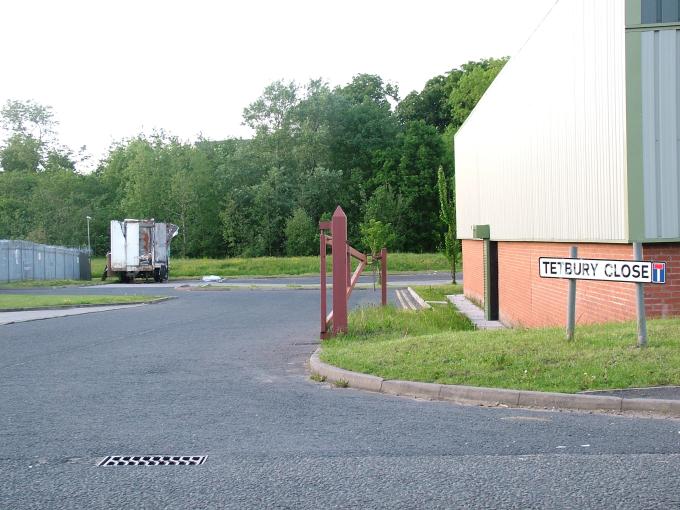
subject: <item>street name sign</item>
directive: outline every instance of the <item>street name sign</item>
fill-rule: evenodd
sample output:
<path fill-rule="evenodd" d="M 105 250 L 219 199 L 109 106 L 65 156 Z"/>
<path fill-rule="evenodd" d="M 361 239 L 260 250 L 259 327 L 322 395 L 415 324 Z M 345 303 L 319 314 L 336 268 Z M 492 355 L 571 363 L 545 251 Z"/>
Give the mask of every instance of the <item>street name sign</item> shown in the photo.
<path fill-rule="evenodd" d="M 596 259 L 562 258 L 555 258 L 539 257 L 539 275 L 543 278 L 553 278 L 608 281 L 638 283 L 652 283 L 665 284 L 666 262 L 635 261 Z"/>

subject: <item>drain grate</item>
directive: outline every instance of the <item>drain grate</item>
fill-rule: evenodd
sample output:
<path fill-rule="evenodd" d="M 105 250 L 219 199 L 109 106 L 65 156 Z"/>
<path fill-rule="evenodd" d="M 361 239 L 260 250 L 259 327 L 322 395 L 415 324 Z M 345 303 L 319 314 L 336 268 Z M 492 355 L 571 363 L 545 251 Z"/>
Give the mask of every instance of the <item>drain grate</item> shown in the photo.
<path fill-rule="evenodd" d="M 133 466 L 137 465 L 154 466 L 177 465 L 186 465 L 184 466 L 200 465 L 204 463 L 208 456 L 179 456 L 157 455 L 140 455 L 138 456 L 109 456 L 99 463 L 98 466 Z"/>

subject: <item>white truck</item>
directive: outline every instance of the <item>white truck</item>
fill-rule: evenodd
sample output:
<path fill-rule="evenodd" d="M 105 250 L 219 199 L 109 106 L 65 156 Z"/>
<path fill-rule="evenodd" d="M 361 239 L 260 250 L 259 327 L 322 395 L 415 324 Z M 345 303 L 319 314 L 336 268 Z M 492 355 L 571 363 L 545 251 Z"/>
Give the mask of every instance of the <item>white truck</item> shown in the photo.
<path fill-rule="evenodd" d="M 110 227 L 111 250 L 107 255 L 107 265 L 103 275 L 103 279 L 109 276 L 118 276 L 122 282 L 131 282 L 138 277 L 147 279 L 152 278 L 157 282 L 162 282 L 167 280 L 169 276 L 169 266 L 170 244 L 172 240 L 177 234 L 179 229 L 175 224 L 157 222 L 153 219 L 125 219 L 124 221 L 111 220 Z"/>

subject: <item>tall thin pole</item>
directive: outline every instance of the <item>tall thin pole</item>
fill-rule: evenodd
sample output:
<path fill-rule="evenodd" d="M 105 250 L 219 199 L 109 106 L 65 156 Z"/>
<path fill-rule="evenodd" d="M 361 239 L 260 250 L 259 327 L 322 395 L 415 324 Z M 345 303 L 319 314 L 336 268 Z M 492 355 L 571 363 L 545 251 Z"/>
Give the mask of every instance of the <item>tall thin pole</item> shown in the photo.
<path fill-rule="evenodd" d="M 91 256 L 90 234 L 90 220 L 93 219 L 89 216 L 86 216 L 87 223 L 87 227 L 88 247 L 88 255 Z"/>
<path fill-rule="evenodd" d="M 568 284 L 568 301 L 567 322 L 566 335 L 567 341 L 572 341 L 574 337 L 575 325 L 576 288 L 576 279 L 569 279 Z M 577 256 L 578 250 L 576 246 L 572 246 L 570 249 L 570 258 L 576 258 Z"/>
<path fill-rule="evenodd" d="M 644 298 L 644 283 L 636 283 L 637 313 L 637 323 L 638 347 L 643 348 L 647 346 L 647 333 L 646 316 Z M 642 261 L 642 243 L 638 242 L 633 242 L 634 258 L 637 261 Z"/>
<path fill-rule="evenodd" d="M 387 249 L 383 247 L 381 250 L 380 260 L 381 264 L 381 302 L 382 306 L 387 306 Z"/>

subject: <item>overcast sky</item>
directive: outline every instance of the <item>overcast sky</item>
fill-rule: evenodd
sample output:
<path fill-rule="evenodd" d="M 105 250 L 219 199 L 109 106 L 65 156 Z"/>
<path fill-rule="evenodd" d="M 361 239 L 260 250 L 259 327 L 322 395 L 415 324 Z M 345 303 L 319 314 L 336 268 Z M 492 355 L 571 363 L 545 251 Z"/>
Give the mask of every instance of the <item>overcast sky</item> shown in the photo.
<path fill-rule="evenodd" d="M 195 0 L 5 0 L 0 3 L 0 105 L 11 99 L 29 99 L 54 107 L 60 140 L 73 149 L 85 144 L 95 160 L 100 159 L 112 142 L 160 127 L 185 140 L 194 140 L 199 133 L 212 140 L 252 134 L 241 123 L 242 109 L 258 97 L 266 85 L 278 79 L 306 82 L 311 78 L 323 78 L 333 86 L 346 84 L 357 73 L 373 73 L 399 86 L 401 98 L 412 90 L 420 90 L 427 80 L 471 60 L 515 54 L 556 0 L 429 0 L 412 1 L 390 0 L 241 0 L 236 2 Z"/>

